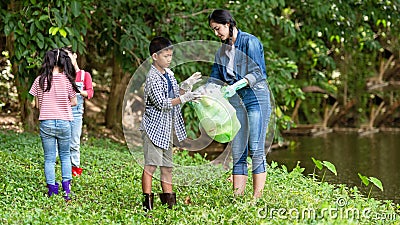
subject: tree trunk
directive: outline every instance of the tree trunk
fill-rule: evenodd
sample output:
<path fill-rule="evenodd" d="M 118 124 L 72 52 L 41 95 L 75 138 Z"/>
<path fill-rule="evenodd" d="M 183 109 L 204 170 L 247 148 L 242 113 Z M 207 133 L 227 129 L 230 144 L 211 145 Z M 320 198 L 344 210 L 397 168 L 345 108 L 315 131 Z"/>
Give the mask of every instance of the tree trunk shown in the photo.
<path fill-rule="evenodd" d="M 23 122 L 23 126 L 25 131 L 37 131 L 38 129 L 38 119 L 39 113 L 32 103 L 29 98 L 30 83 L 29 83 L 28 79 L 23 78 L 18 72 L 18 65 L 15 63 L 12 65 L 14 74 L 16 74 L 15 83 L 15 84 L 17 88 L 19 105 L 21 120 Z"/>
<path fill-rule="evenodd" d="M 20 113 L 21 120 L 25 131 L 34 131 L 38 129 L 38 122 L 37 120 L 39 112 L 34 108 L 29 99 L 29 94 L 30 84 L 29 80 L 24 78 L 18 71 L 18 63 L 14 62 L 12 66 L 12 72 L 15 77 L 14 83 L 17 88 L 19 105 Z M 6 39 L 6 50 L 9 52 L 10 58 L 14 56 L 14 35 L 10 34 Z"/>
<path fill-rule="evenodd" d="M 327 127 L 332 127 L 339 122 L 340 119 L 344 117 L 344 116 L 350 112 L 351 108 L 352 108 L 357 104 L 357 100 L 355 99 L 351 99 L 351 100 L 347 102 L 345 106 L 340 110 L 338 114 L 330 117 L 330 120 L 327 121 Z"/>
<path fill-rule="evenodd" d="M 23 121 L 23 126 L 25 131 L 30 131 L 30 132 L 34 131 L 38 131 L 38 123 L 39 111 L 35 108 L 33 106 L 31 102 L 27 97 L 28 96 L 22 96 L 24 95 L 20 94 L 18 96 L 20 108 L 21 121 Z M 18 93 L 28 93 L 30 87 L 27 82 L 23 82 L 25 83 L 17 85 L 18 89 Z"/>
<path fill-rule="evenodd" d="M 106 127 L 115 130 L 115 129 L 122 132 L 122 107 L 124 95 L 131 76 L 127 73 L 124 73 L 121 68 L 119 63 L 114 58 L 113 69 L 112 68 L 113 73 L 112 77 L 110 93 L 107 104 L 106 115 Z"/>
<path fill-rule="evenodd" d="M 340 102 L 336 101 L 333 106 L 332 106 L 330 110 L 328 105 L 325 106 L 325 109 L 323 123 L 323 127 L 325 130 L 328 126 L 328 122 L 331 118 L 333 114 L 339 103 Z"/>
<path fill-rule="evenodd" d="M 296 102 L 296 103 L 295 107 L 291 116 L 291 119 L 296 123 L 298 123 L 298 111 L 302 102 L 302 100 L 301 99 L 297 99 Z"/>
<path fill-rule="evenodd" d="M 400 106 L 400 100 L 391 104 L 390 107 L 387 108 L 385 113 L 382 115 L 377 117 L 375 121 L 375 126 L 378 127 L 383 126 L 385 122 L 390 122 L 390 116 L 391 116 L 398 111 L 398 109 Z"/>

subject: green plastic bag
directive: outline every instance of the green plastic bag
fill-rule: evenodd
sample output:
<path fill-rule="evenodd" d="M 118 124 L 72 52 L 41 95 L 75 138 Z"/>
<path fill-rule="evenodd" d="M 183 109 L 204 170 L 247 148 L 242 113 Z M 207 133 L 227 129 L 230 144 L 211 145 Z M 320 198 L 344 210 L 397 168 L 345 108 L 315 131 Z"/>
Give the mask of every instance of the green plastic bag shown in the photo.
<path fill-rule="evenodd" d="M 221 91 L 221 86 L 213 83 L 208 83 L 204 85 L 199 87 L 196 91 L 202 93 L 203 97 L 199 100 L 193 103 L 192 105 L 200 121 L 201 125 L 209 136 L 214 140 L 221 143 L 226 143 L 231 141 L 235 136 L 239 130 L 241 126 L 239 121 L 236 115 L 236 111 L 226 98 L 223 97 L 223 93 Z"/>

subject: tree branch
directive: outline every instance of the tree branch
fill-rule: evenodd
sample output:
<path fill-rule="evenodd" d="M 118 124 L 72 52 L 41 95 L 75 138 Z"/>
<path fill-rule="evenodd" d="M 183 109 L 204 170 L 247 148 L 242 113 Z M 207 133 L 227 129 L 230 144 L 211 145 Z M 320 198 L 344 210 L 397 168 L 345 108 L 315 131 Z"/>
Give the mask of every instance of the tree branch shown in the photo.
<path fill-rule="evenodd" d="M 171 16 L 177 16 L 184 19 L 191 17 L 192 17 L 205 13 L 211 12 L 215 9 L 204 9 L 198 12 L 193 13 L 188 15 L 186 15 L 182 13 L 175 14 L 171 14 Z"/>

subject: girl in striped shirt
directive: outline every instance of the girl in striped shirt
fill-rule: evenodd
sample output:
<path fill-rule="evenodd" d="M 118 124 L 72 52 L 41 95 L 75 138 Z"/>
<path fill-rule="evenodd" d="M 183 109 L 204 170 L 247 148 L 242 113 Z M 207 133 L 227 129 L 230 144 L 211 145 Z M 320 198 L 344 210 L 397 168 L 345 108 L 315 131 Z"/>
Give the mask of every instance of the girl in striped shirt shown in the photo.
<path fill-rule="evenodd" d="M 44 169 L 48 192 L 49 197 L 58 193 L 59 184 L 56 182 L 55 173 L 56 151 L 58 151 L 61 163 L 62 177 L 62 187 L 65 193 L 64 197 L 66 201 L 71 200 L 70 195 L 70 183 L 72 179 L 70 155 L 71 123 L 73 119 L 71 107 L 77 104 L 76 92 L 80 91 L 74 82 L 76 74 L 70 58 L 69 59 L 68 53 L 61 49 L 55 49 L 46 52 L 42 65 L 40 74 L 35 80 L 29 92 L 29 93 L 35 97 L 35 105 L 39 108 L 40 134 L 44 151 Z"/>

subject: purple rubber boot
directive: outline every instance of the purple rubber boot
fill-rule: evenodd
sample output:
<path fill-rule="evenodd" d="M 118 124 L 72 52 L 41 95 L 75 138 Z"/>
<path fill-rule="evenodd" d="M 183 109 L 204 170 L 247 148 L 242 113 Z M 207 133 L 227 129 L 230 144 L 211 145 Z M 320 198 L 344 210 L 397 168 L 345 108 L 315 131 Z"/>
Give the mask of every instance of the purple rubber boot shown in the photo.
<path fill-rule="evenodd" d="M 67 180 L 69 181 L 62 181 L 62 187 L 65 193 L 64 198 L 67 201 L 71 201 L 70 195 L 71 189 L 71 180 Z"/>
<path fill-rule="evenodd" d="M 54 184 L 56 185 L 48 184 L 47 183 L 48 193 L 48 197 L 50 197 L 54 194 L 58 195 L 56 194 L 58 194 L 59 184 L 57 183 Z"/>

